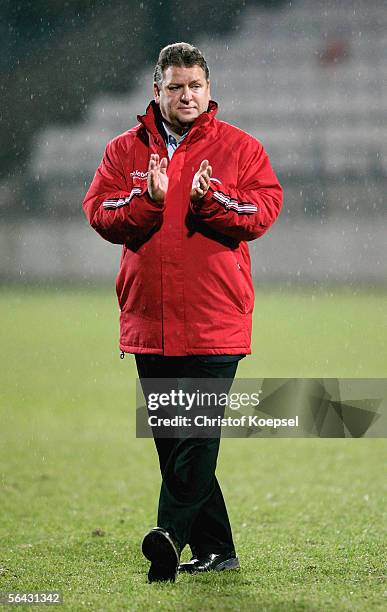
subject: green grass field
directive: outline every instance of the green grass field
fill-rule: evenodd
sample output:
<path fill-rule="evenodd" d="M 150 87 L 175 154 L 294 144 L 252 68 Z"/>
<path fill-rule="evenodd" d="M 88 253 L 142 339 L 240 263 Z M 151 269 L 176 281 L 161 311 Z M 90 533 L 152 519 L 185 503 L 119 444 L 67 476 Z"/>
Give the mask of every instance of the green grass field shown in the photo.
<path fill-rule="evenodd" d="M 381 439 L 340 440 L 336 439 L 224 439 L 217 470 L 228 505 L 242 568 L 240 572 L 178 577 L 176 584 L 146 584 L 147 562 L 140 553 L 142 536 L 155 522 L 159 482 L 158 465 L 152 440 L 135 439 L 134 406 L 135 371 L 131 355 L 120 361 L 118 347 L 118 312 L 113 288 L 99 290 L 3 288 L 0 294 L 2 365 L 0 428 L 1 503 L 0 591 L 62 591 L 65 610 L 268 610 L 272 611 L 385 610 L 387 605 L 385 542 L 385 441 Z M 332 289 L 324 291 L 267 291 L 257 290 L 254 326 L 254 355 L 240 362 L 239 377 L 386 377 L 387 366 L 387 293 Z"/>

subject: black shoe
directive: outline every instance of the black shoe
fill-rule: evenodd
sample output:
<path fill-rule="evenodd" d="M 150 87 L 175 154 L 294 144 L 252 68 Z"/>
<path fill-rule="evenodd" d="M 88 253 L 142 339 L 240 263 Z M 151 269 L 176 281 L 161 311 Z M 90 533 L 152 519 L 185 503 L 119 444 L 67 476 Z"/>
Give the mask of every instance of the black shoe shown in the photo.
<path fill-rule="evenodd" d="M 178 572 L 198 573 L 202 572 L 215 571 L 232 570 L 240 568 L 238 557 L 234 553 L 220 554 L 210 553 L 202 557 L 198 558 L 193 557 L 189 562 L 180 564 L 178 568 Z"/>
<path fill-rule="evenodd" d="M 179 562 L 179 553 L 178 548 L 168 532 L 161 527 L 154 528 L 145 535 L 142 545 L 142 551 L 145 557 L 152 562 L 148 574 L 148 578 L 149 582 L 162 581 L 175 581 Z"/>

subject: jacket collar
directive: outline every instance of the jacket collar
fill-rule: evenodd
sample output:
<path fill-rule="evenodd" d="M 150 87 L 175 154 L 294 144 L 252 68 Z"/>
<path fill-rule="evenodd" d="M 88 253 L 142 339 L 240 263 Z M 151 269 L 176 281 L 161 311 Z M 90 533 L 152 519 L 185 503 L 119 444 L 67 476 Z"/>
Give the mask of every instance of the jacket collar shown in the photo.
<path fill-rule="evenodd" d="M 149 132 L 153 135 L 156 141 L 160 140 L 160 136 L 164 134 L 164 129 L 162 125 L 162 116 L 158 105 L 153 99 L 149 104 L 144 115 L 138 115 L 137 119 L 145 128 Z M 207 110 L 199 115 L 190 128 L 187 139 L 191 140 L 192 137 L 200 136 L 201 133 L 206 130 L 213 121 L 218 110 L 218 103 L 211 99 Z"/>

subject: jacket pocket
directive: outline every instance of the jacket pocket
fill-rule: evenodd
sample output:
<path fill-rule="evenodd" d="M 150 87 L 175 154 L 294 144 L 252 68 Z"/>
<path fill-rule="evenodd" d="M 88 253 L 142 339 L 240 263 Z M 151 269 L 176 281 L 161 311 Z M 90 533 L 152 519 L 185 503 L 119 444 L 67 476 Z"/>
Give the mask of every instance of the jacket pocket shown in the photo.
<path fill-rule="evenodd" d="M 246 312 L 247 297 L 246 286 L 242 266 L 238 257 L 236 253 L 232 249 L 229 252 L 231 256 L 230 259 L 231 266 L 230 275 L 230 279 L 235 285 L 235 291 L 238 298 L 239 304 L 236 304 L 242 312 Z"/>
<path fill-rule="evenodd" d="M 235 276 L 240 298 L 240 304 L 242 311 L 246 314 L 252 311 L 254 302 L 254 291 L 252 285 L 251 273 L 249 269 L 246 270 L 238 253 L 233 250 L 231 250 L 232 259 L 235 271 Z"/>

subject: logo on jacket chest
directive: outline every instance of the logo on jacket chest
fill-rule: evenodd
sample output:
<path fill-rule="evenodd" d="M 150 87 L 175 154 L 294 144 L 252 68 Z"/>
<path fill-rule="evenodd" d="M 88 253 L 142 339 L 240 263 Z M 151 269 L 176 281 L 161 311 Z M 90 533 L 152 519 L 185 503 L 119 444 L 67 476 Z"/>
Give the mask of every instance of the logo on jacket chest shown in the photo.
<path fill-rule="evenodd" d="M 144 172 L 139 170 L 135 170 L 131 172 L 130 171 L 130 175 L 134 186 L 138 186 L 142 189 L 147 180 L 148 172 Z"/>
<path fill-rule="evenodd" d="M 144 172 L 137 170 L 130 172 L 130 176 L 134 178 L 142 179 L 146 179 L 148 174 L 148 172 Z"/>

